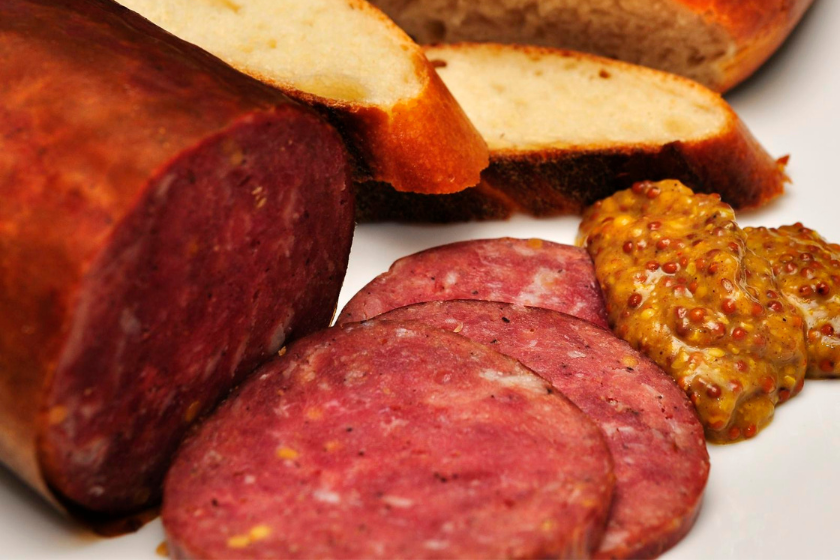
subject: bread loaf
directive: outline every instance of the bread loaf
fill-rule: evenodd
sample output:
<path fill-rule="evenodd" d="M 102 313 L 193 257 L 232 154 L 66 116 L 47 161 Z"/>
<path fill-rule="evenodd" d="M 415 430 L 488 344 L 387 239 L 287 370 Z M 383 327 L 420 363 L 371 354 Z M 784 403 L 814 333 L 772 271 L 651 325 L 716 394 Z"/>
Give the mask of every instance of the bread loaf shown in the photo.
<path fill-rule="evenodd" d="M 427 47 L 426 54 L 485 139 L 491 151 L 491 166 L 482 173 L 482 185 L 454 196 L 426 196 L 397 193 L 380 185 L 361 185 L 357 192 L 360 220 L 444 221 L 503 218 L 515 210 L 541 216 L 581 212 L 586 206 L 640 180 L 678 179 L 699 192 L 716 192 L 737 209 L 758 207 L 782 193 L 786 177 L 782 165 L 768 155 L 721 96 L 685 78 L 635 65 L 571 51 L 493 44 L 466 43 Z"/>
<path fill-rule="evenodd" d="M 726 91 L 748 77 L 780 46 L 814 0 L 372 0 L 420 43 L 475 41 L 529 44 L 578 50 L 627 61 L 679 74 L 695 80 L 716 91 Z"/>

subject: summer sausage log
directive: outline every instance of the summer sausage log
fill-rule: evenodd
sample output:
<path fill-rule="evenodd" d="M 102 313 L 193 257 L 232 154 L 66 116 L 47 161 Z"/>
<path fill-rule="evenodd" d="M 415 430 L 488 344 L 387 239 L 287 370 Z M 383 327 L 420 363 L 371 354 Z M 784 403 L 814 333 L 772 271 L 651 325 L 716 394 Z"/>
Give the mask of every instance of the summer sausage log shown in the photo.
<path fill-rule="evenodd" d="M 579 409 L 520 363 L 458 335 L 417 323 L 371 321 L 322 331 L 292 344 L 283 357 L 262 367 L 184 443 L 166 478 L 162 516 L 171 552 L 175 558 L 535 558 L 587 557 L 600 540 L 613 486 L 611 460 L 601 432 Z"/>
<path fill-rule="evenodd" d="M 455 243 L 432 248 L 403 258 L 395 262 L 390 269 L 373 280 L 350 300 L 339 315 L 338 324 L 365 320 L 395 308 L 419 302 L 461 299 L 498 301 L 547 308 L 577 316 L 603 326 L 607 326 L 606 310 L 590 257 L 580 248 L 534 239 L 499 238 Z"/>
<path fill-rule="evenodd" d="M 346 267 L 353 225 L 346 156 L 338 135 L 318 117 L 265 86 L 232 70 L 210 55 L 167 34 L 132 12 L 106 0 L 4 0 L 0 6 L 0 365 L 0 459 L 53 503 L 109 515 L 132 512 L 158 501 L 163 474 L 186 429 L 236 383 L 290 339 L 324 327 L 330 321 Z"/>
<path fill-rule="evenodd" d="M 676 544 L 691 528 L 698 512 L 709 471 L 709 460 L 702 427 L 690 401 L 672 379 L 652 362 L 608 331 L 576 318 L 549 310 L 482 301 L 446 301 L 416 304 L 383 314 L 381 320 L 418 321 L 457 333 L 512 357 L 542 376 L 571 400 L 603 430 L 613 458 L 616 480 L 614 497 L 606 532 L 595 556 L 599 558 L 652 558 Z"/>

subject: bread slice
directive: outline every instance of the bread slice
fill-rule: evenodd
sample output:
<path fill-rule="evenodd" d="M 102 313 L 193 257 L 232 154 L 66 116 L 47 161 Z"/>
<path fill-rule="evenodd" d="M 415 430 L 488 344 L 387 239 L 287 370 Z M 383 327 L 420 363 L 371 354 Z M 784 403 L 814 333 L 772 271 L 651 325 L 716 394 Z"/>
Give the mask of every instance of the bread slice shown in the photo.
<path fill-rule="evenodd" d="M 380 11 L 361 0 L 119 0 L 125 5 L 173 34 L 199 46 L 243 72 L 283 90 L 288 95 L 319 108 L 341 132 L 356 163 L 356 179 L 384 181 L 400 191 L 453 193 L 478 183 L 480 171 L 487 166 L 487 146 L 427 61 L 421 48 Z"/>
<path fill-rule="evenodd" d="M 472 41 L 530 44 L 589 52 L 676 73 L 693 79 L 717 91 L 726 91 L 753 73 L 782 43 L 814 0 L 439 0 L 371 0 L 421 43 Z"/>
<path fill-rule="evenodd" d="M 426 54 L 491 148 L 491 166 L 482 173 L 482 186 L 459 194 L 460 212 L 452 202 L 452 197 L 402 196 L 384 189 L 361 187 L 357 193 L 362 220 L 371 221 L 394 219 L 432 221 L 498 218 L 517 210 L 540 216 L 579 212 L 588 205 L 640 180 L 678 179 L 699 192 L 716 192 L 738 209 L 760 206 L 782 193 L 787 178 L 782 165 L 767 154 L 728 105 L 717 94 L 688 79 L 639 66 L 580 53 L 543 48 L 488 44 L 458 44 L 427 47 Z"/>

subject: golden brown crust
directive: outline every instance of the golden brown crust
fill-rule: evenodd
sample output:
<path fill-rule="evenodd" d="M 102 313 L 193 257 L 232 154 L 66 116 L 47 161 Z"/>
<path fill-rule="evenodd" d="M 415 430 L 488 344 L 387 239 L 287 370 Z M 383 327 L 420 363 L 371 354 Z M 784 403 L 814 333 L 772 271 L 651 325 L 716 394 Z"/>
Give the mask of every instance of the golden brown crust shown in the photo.
<path fill-rule="evenodd" d="M 739 210 L 763 206 L 784 192 L 784 184 L 789 180 L 784 170 L 785 161 L 772 158 L 757 141 L 729 105 L 711 91 L 710 103 L 716 103 L 726 116 L 726 123 L 717 133 L 705 138 L 661 144 L 627 144 L 613 147 L 583 146 L 574 148 L 512 149 L 491 150 L 489 167 L 482 172 L 480 188 L 471 189 L 456 197 L 405 197 L 382 185 L 370 186 L 364 183 L 357 188 L 357 219 L 361 222 L 391 221 L 434 222 L 503 219 L 517 211 L 543 217 L 567 214 L 579 214 L 589 205 L 639 181 L 677 179 L 699 193 L 719 193 L 723 200 Z M 700 84 L 679 76 L 579 52 L 541 47 L 513 45 L 485 45 L 484 48 L 513 49 L 542 56 L 547 55 L 595 61 L 608 68 L 647 73 L 654 79 L 675 82 L 686 88 L 705 89 Z M 458 48 L 459 44 L 447 45 L 448 49 Z"/>
<path fill-rule="evenodd" d="M 789 35 L 812 4 L 814 0 L 742 0 L 734 2 L 730 0 L 677 0 L 691 10 L 704 16 L 709 25 L 720 25 L 732 38 L 736 51 L 722 60 L 722 82 L 709 85 L 717 91 L 724 92 L 737 85 L 751 75 L 773 54 Z"/>
<path fill-rule="evenodd" d="M 490 167 L 482 175 L 483 181 L 519 202 L 526 211 L 536 216 L 547 216 L 582 212 L 586 206 L 642 180 L 678 179 L 697 192 L 720 194 L 724 200 L 737 209 L 757 208 L 783 193 L 786 177 L 782 166 L 765 152 L 733 112 L 729 124 L 720 134 L 698 141 L 675 142 L 658 146 L 630 145 L 619 148 L 576 150 L 546 150 L 516 153 L 492 153 Z"/>
<path fill-rule="evenodd" d="M 490 163 L 486 143 L 424 56 L 417 64 L 420 71 L 428 76 L 424 89 L 417 97 L 400 103 L 387 112 L 379 107 L 329 100 L 286 87 L 280 87 L 287 94 L 316 108 L 339 130 L 355 162 L 355 179 L 360 182 L 373 181 L 388 183 L 397 191 L 430 194 L 447 194 L 459 192 L 478 183 L 481 171 Z"/>

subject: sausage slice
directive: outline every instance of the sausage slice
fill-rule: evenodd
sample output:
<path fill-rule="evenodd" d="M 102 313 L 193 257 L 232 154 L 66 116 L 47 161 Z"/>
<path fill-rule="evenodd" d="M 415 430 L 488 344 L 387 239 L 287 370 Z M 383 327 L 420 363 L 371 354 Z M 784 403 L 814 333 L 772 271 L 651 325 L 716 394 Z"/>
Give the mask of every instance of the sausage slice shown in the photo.
<path fill-rule="evenodd" d="M 648 558 L 657 556 L 678 542 L 690 529 L 698 512 L 709 471 L 709 460 L 702 427 L 690 402 L 673 380 L 652 362 L 606 330 L 567 315 L 547 310 L 491 302 L 469 301 L 449 301 L 418 304 L 385 313 L 381 319 L 404 321 L 418 321 L 460 334 L 519 360 L 547 380 L 586 413 L 604 431 L 615 465 L 616 484 L 614 498 L 606 532 L 595 557 L 601 558 Z"/>
<path fill-rule="evenodd" d="M 591 259 L 583 249 L 536 239 L 499 238 L 461 242 L 440 246 L 405 257 L 395 262 L 388 271 L 375 278 L 348 302 L 337 320 L 338 324 L 365 320 L 401 306 L 428 301 L 464 299 L 501 301 L 551 309 L 571 314 L 607 327 L 606 311 Z"/>
<path fill-rule="evenodd" d="M 162 516 L 172 555 L 177 558 L 545 558 L 588 556 L 600 539 L 613 485 L 610 456 L 599 430 L 583 413 L 538 376 L 514 360 L 460 336 L 420 324 L 373 321 L 323 331 L 291 345 L 283 357 L 263 367 L 185 443 L 167 477 Z"/>

